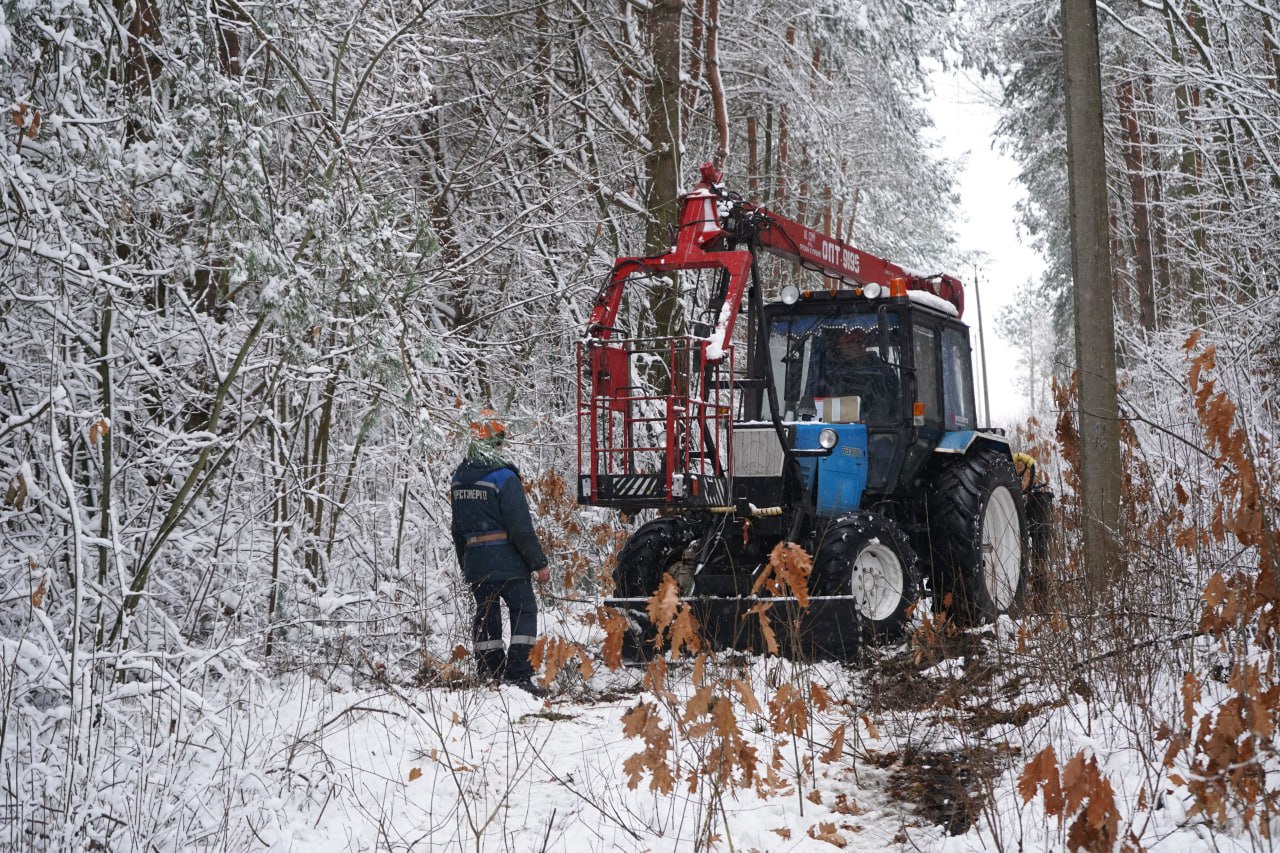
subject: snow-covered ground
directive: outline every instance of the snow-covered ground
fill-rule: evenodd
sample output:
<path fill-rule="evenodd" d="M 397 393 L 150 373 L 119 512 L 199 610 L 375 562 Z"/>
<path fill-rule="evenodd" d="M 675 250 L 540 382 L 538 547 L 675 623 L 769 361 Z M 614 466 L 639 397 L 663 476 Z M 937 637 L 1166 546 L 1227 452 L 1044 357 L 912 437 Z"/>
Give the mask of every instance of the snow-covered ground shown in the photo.
<path fill-rule="evenodd" d="M 700 665 L 689 658 L 669 661 L 662 678 L 638 665 L 609 669 L 592 651 L 589 674 L 570 664 L 557 675 L 545 701 L 515 689 L 452 681 L 427 687 L 416 675 L 367 666 L 300 669 L 291 673 L 211 683 L 202 698 L 192 693 L 113 700 L 109 723 L 96 729 L 98 755 L 111 754 L 111 737 L 147 744 L 137 761 L 94 766 L 97 810 L 45 839 L 64 850 L 73 839 L 99 839 L 101 849 L 331 851 L 825 850 L 1052 851 L 1065 849 L 1078 806 L 1062 821 L 1046 814 L 1040 793 L 1021 796 L 1018 783 L 1030 758 L 1052 743 L 1063 766 L 1076 751 L 1094 760 L 1114 790 L 1119 838 L 1158 851 L 1260 850 L 1268 843 L 1243 832 L 1214 832 L 1202 818 L 1188 818 L 1186 794 L 1170 782 L 1150 729 L 1163 709 L 1142 709 L 1098 696 L 1074 672 L 1045 673 L 1046 650 L 1037 646 L 1037 621 L 1005 622 L 993 629 L 874 652 L 858 666 L 723 654 Z M 588 650 L 599 650 L 600 632 L 560 613 L 549 629 Z M 661 772 L 671 772 L 671 790 L 654 790 Z"/>
<path fill-rule="evenodd" d="M 941 842 L 941 828 L 921 824 L 904 829 L 903 815 L 882 790 L 886 772 L 843 761 L 819 766 L 815 777 L 766 798 L 751 789 L 719 790 L 705 778 L 693 793 L 682 778 L 670 795 L 650 792 L 647 778 L 629 789 L 622 766 L 643 744 L 624 735 L 621 719 L 644 695 L 618 695 L 596 702 L 554 700 L 544 703 L 512 688 L 486 689 L 331 693 L 321 701 L 291 708 L 281 717 L 292 724 L 280 730 L 287 738 L 301 732 L 306 745 L 299 753 L 299 771 L 308 776 L 325 768 L 340 768 L 348 794 L 325 807 L 313 797 L 299 800 L 262 839 L 276 849 L 323 850 L 445 848 L 492 850 L 689 850 L 714 837 L 713 849 L 789 850 L 828 845 L 808 837 L 807 832 L 842 838 L 857 849 L 886 849 L 902 833 L 927 848 Z M 792 771 L 795 754 L 788 748 L 786 763 Z M 831 721 L 814 724 L 820 736 Z M 809 756 L 811 746 L 802 743 L 799 755 Z M 624 683 L 637 680 L 633 675 L 611 680 Z"/>

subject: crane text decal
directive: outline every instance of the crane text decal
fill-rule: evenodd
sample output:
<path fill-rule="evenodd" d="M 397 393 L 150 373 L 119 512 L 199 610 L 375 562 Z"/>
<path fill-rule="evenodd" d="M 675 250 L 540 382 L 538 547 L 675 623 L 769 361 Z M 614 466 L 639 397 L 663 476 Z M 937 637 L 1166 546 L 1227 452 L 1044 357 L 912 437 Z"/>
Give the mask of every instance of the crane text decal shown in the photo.
<path fill-rule="evenodd" d="M 840 267 L 856 274 L 860 272 L 860 253 L 856 250 L 826 238 L 822 235 L 810 229 L 805 229 L 803 234 L 807 249 L 815 255 L 821 257 L 823 263 L 836 267 Z"/>

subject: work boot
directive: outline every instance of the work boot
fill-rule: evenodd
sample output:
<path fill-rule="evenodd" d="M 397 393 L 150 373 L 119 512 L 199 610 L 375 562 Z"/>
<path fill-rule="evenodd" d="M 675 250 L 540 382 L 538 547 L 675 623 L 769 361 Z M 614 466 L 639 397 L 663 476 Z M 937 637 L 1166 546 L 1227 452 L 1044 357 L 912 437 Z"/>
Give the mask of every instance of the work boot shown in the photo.
<path fill-rule="evenodd" d="M 537 698 L 545 698 L 549 691 L 537 684 L 530 677 L 518 678 L 507 677 L 506 683 L 524 691 Z"/>
<path fill-rule="evenodd" d="M 482 671 L 477 671 L 475 678 L 475 685 L 481 687 L 496 687 L 501 685 L 504 679 L 498 674 Z"/>
<path fill-rule="evenodd" d="M 485 681 L 498 682 L 502 681 L 507 668 L 506 654 L 503 648 L 487 650 L 477 653 L 476 658 L 477 674 L 480 680 Z"/>

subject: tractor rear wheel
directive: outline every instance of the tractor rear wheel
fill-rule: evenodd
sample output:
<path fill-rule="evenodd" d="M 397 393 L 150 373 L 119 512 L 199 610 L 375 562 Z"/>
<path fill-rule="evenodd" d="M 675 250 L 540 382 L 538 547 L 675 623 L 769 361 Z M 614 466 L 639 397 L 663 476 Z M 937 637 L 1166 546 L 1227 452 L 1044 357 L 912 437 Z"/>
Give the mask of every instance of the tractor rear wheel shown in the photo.
<path fill-rule="evenodd" d="M 913 606 L 920 596 L 920 579 L 917 555 L 902 530 L 879 513 L 859 512 L 836 519 L 826 531 L 815 554 L 810 580 L 810 592 L 815 595 L 852 595 L 864 640 L 874 643 L 892 642 L 901 637 Z"/>
<path fill-rule="evenodd" d="M 948 610 L 959 624 L 968 626 L 995 619 L 1002 614 L 1015 612 L 1027 589 L 1026 517 L 1021 486 L 1011 459 L 991 449 L 980 449 L 950 464 L 935 478 L 929 500 L 930 544 L 933 565 L 932 580 L 935 609 Z"/>
<path fill-rule="evenodd" d="M 615 597 L 624 598 L 649 597 L 658 589 L 665 573 L 677 574 L 673 569 L 681 560 L 685 550 L 694 537 L 687 523 L 681 518 L 658 518 L 645 523 L 628 540 L 618 554 L 617 564 L 613 573 Z"/>

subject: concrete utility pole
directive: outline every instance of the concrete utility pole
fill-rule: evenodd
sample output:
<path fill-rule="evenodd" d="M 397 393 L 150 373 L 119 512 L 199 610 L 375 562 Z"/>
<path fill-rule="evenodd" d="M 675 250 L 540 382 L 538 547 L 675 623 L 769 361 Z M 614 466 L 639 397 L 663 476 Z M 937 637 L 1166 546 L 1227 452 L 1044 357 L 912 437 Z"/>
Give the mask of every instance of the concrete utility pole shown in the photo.
<path fill-rule="evenodd" d="M 1079 416 L 1084 555 L 1086 574 L 1094 592 L 1102 592 L 1122 575 L 1121 551 L 1117 543 L 1122 479 L 1119 437 L 1112 274 L 1110 262 L 1101 82 L 1096 0 L 1061 0 L 1066 82 L 1067 141 Z"/>

